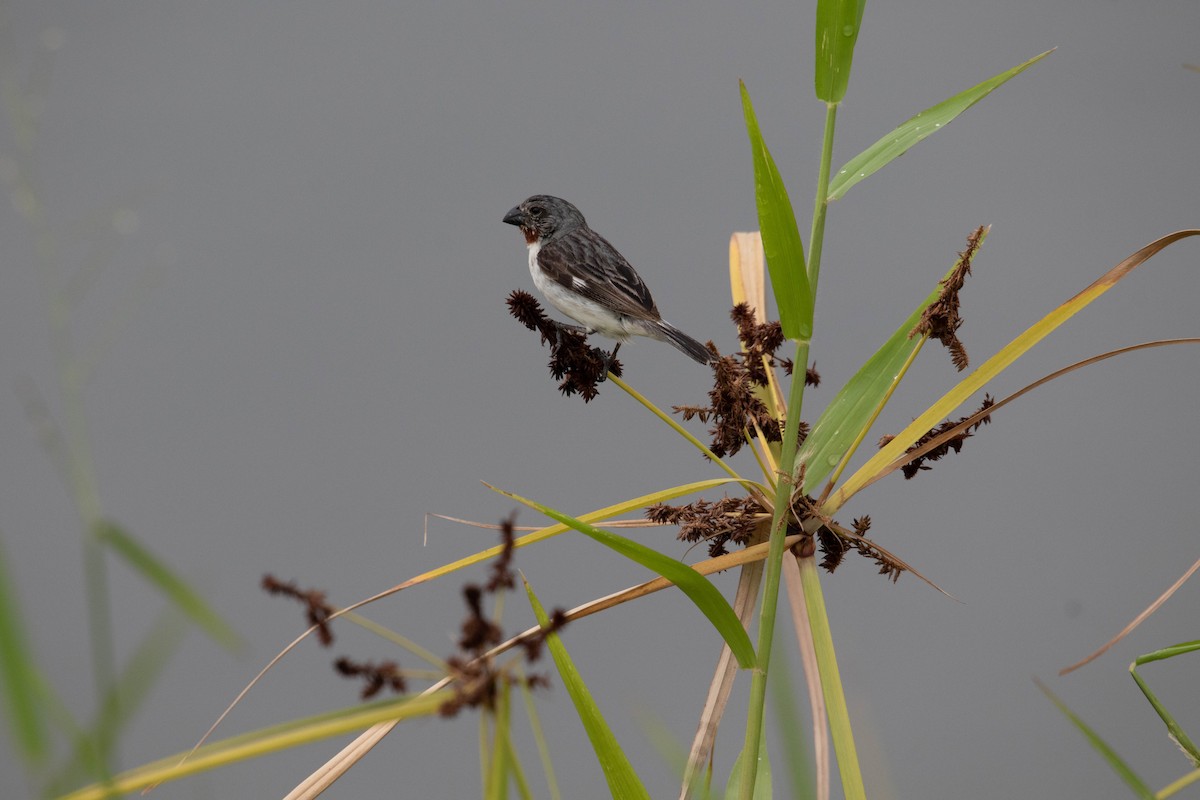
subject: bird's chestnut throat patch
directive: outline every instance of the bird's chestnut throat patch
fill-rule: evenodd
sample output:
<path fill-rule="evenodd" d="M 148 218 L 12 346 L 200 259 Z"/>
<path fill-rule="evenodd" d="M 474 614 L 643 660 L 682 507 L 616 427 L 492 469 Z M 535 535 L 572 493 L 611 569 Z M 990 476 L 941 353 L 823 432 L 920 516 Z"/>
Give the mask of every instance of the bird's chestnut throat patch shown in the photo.
<path fill-rule="evenodd" d="M 534 243 L 539 239 L 539 235 L 535 230 L 521 226 L 520 229 L 524 236 L 527 245 L 530 245 Z"/>

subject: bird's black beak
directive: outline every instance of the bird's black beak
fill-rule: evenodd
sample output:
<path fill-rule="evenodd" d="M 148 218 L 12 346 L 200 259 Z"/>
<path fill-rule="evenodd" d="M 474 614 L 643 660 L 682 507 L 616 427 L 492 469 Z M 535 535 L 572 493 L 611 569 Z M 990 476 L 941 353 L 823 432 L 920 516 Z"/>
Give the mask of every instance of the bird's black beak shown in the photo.
<path fill-rule="evenodd" d="M 503 222 L 512 225 L 517 226 L 521 225 L 523 216 L 518 205 L 509 210 L 503 218 Z"/>

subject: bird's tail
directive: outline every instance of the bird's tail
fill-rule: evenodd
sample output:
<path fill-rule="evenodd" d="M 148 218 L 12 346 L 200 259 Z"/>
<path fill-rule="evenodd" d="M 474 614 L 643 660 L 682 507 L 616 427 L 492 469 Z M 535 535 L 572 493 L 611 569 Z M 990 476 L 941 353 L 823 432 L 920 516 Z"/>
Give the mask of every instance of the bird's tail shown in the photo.
<path fill-rule="evenodd" d="M 696 361 L 702 364 L 709 364 L 713 359 L 713 355 L 706 346 L 665 321 L 660 321 L 658 329 L 662 335 L 661 340 L 669 343 Z"/>

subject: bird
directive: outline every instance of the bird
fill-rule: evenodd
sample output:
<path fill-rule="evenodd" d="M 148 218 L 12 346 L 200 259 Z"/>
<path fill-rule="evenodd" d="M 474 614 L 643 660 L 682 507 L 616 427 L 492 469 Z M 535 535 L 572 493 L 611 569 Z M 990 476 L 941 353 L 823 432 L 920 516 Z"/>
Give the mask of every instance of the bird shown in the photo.
<path fill-rule="evenodd" d="M 524 235 L 528 250 L 528 265 L 535 286 L 555 308 L 581 325 L 586 334 L 598 333 L 621 344 L 636 335 L 667 342 L 702 365 L 712 363 L 713 355 L 707 347 L 663 319 L 647 286 L 632 265 L 606 240 L 590 228 L 578 208 L 566 200 L 548 195 L 533 195 L 506 213 L 502 222 L 519 227 Z"/>

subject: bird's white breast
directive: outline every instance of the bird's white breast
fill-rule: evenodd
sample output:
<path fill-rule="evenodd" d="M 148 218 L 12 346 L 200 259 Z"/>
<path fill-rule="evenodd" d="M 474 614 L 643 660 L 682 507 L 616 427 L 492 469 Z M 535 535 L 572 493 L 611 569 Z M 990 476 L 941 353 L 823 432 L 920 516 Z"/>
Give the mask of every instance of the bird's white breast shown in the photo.
<path fill-rule="evenodd" d="M 533 283 L 551 305 L 590 331 L 595 331 L 619 341 L 625 341 L 631 333 L 641 333 L 640 328 L 631 331 L 627 320 L 597 303 L 567 289 L 548 277 L 536 260 L 542 244 L 540 240 L 528 244 L 528 265 Z M 584 289 L 586 282 L 576 277 L 574 281 L 577 289 Z"/>
<path fill-rule="evenodd" d="M 537 258 L 541 248 L 541 243 L 540 239 L 527 244 L 528 252 L 528 264 L 531 276 L 536 287 L 545 294 L 548 281 L 537 262 Z"/>

